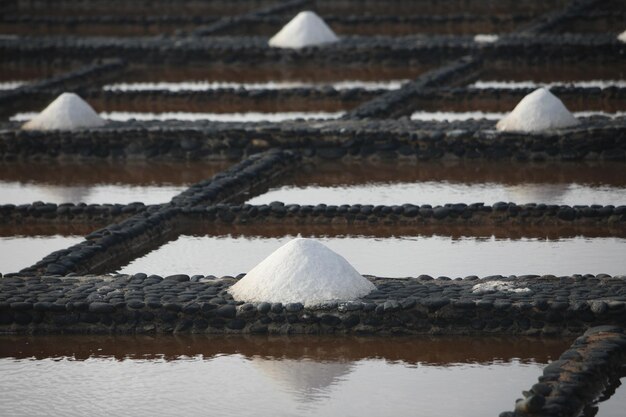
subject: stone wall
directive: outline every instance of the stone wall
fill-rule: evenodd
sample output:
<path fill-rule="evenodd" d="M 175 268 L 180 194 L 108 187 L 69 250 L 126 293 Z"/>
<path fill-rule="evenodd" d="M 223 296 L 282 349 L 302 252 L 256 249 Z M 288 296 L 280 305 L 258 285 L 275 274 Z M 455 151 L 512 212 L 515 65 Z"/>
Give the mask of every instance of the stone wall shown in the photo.
<path fill-rule="evenodd" d="M 474 276 L 454 280 L 444 277 L 436 279 L 425 275 L 412 279 L 380 279 L 369 277 L 378 288 L 362 299 L 348 302 L 330 302 L 320 306 L 306 307 L 299 303 L 248 303 L 233 300 L 227 290 L 238 278 L 224 277 L 175 275 L 164 278 L 156 275 L 136 274 L 132 276 L 76 277 L 6 277 L 0 281 L 0 333 L 245 333 L 294 334 L 462 334 L 575 335 L 595 325 L 623 323 L 626 318 L 624 276 L 592 275 L 577 275 L 569 277 L 539 276 L 486 277 L 481 280 Z M 474 285 L 492 282 L 506 283 L 511 290 L 489 289 L 477 292 Z"/>
<path fill-rule="evenodd" d="M 236 159 L 272 148 L 295 149 L 300 151 L 304 157 L 317 157 L 325 159 L 358 158 L 394 159 L 399 158 L 425 160 L 453 158 L 474 159 L 478 158 L 527 161 L 626 160 L 626 117 L 611 119 L 600 117 L 582 118 L 582 124 L 577 128 L 533 134 L 495 131 L 495 122 L 487 120 L 472 120 L 448 123 L 411 121 L 406 119 L 390 120 L 289 121 L 278 124 L 260 122 L 256 123 L 182 122 L 178 121 L 109 123 L 106 127 L 77 131 L 21 131 L 15 123 L 5 124 L 0 132 L 0 160 L 71 157 L 76 158 L 183 159 Z"/>

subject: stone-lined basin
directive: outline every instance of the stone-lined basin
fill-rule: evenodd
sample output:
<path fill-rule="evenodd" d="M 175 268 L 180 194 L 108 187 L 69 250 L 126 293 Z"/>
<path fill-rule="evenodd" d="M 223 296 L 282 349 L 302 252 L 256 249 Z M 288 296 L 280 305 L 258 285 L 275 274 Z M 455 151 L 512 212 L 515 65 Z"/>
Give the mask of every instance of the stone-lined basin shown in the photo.
<path fill-rule="evenodd" d="M 25 232 L 20 229 L 20 233 L 8 236 L 0 236 L 0 252 L 2 256 L 0 260 L 0 273 L 8 273 L 18 271 L 33 264 L 53 251 L 66 248 L 83 240 L 82 235 L 62 235 L 58 234 L 50 235 L 24 235 Z M 3 226 L 0 230 L 5 228 Z"/>
<path fill-rule="evenodd" d="M 119 414 L 129 409 L 139 414 L 180 413 L 199 416 L 209 408 L 214 412 L 242 416 L 262 414 L 316 416 L 341 416 L 347 413 L 365 416 L 385 414 L 410 415 L 417 407 L 431 417 L 462 415 L 466 417 L 484 417 L 508 408 L 521 387 L 529 386 L 545 365 L 567 347 L 571 340 L 537 339 L 518 337 L 429 337 L 396 339 L 393 343 L 383 338 L 323 337 L 221 337 L 217 336 L 105 337 L 65 335 L 61 337 L 0 337 L 0 369 L 4 370 L 0 387 L 6 394 L 0 400 L 0 408 L 16 416 L 32 414 L 51 408 L 71 415 L 79 404 L 81 411 L 93 416 Z M 120 371 L 126 376 L 115 384 L 101 384 L 103 379 L 116 378 Z M 449 401 L 450 391 L 455 392 L 455 401 Z M 169 388 L 163 391 L 162 384 L 166 379 Z M 81 384 L 72 384 L 73 379 L 81 379 Z M 107 401 L 112 395 L 116 402 Z"/>
<path fill-rule="evenodd" d="M 626 262 L 620 254 L 626 250 L 626 239 L 613 237 L 597 238 L 576 237 L 551 239 L 529 238 L 512 239 L 489 237 L 453 237 L 438 235 L 399 235 L 392 232 L 388 236 L 341 235 L 337 236 L 317 235 L 304 237 L 314 237 L 344 257 L 362 274 L 391 277 L 417 276 L 423 274 L 434 276 L 461 277 L 468 275 L 486 276 L 500 274 L 504 275 L 539 274 L 566 275 L 576 273 L 599 273 L 620 274 L 626 272 Z M 172 241 L 119 269 L 120 273 L 129 274 L 140 273 L 170 275 L 183 272 L 192 275 L 234 275 L 247 272 L 275 250 L 296 236 L 265 237 L 227 234 L 200 236 L 181 235 Z"/>
<path fill-rule="evenodd" d="M 74 161 L 3 162 L 0 166 L 0 204 L 29 204 L 36 201 L 55 203 L 82 203 L 93 204 L 142 202 L 147 205 L 152 204 L 167 203 L 174 196 L 185 190 L 189 185 L 210 177 L 232 165 L 226 161 L 183 162 L 175 163 L 152 161 L 119 161 L 115 162 L 99 160 L 82 162 Z"/>
<path fill-rule="evenodd" d="M 278 185 L 271 188 L 266 193 L 251 199 L 249 204 L 268 204 L 274 201 L 281 201 L 287 204 L 374 204 L 436 204 L 482 202 L 490 205 L 500 201 L 512 201 L 518 204 L 537 203 L 574 205 L 579 204 L 626 204 L 626 181 L 622 175 L 624 167 L 622 163 L 544 163 L 524 163 L 489 161 L 396 162 L 388 161 L 327 161 L 316 159 L 310 163 L 302 165 Z"/>

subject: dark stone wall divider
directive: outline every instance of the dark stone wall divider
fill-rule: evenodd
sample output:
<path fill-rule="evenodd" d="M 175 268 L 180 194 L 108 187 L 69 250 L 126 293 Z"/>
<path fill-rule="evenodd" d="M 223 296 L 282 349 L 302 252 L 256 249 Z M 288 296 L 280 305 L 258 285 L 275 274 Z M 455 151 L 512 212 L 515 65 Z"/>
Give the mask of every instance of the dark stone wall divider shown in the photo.
<path fill-rule="evenodd" d="M 118 223 L 113 223 L 86 236 L 86 240 L 69 248 L 54 252 L 32 266 L 19 271 L 19 275 L 40 274 L 56 275 L 102 273 L 109 272 L 178 236 L 180 207 L 202 204 L 208 205 L 230 201 L 238 201 L 249 198 L 272 183 L 276 178 L 291 169 L 297 160 L 297 155 L 291 152 L 274 150 L 266 153 L 254 155 L 209 179 L 193 185 L 188 189 L 172 199 L 171 203 L 146 207 L 137 214 Z M 9 213 L 14 212 L 15 208 L 10 205 L 4 209 Z"/>
<path fill-rule="evenodd" d="M 552 362 L 545 368 L 537 383 L 529 390 L 523 392 L 525 398 L 517 400 L 514 412 L 502 412 L 499 417 L 523 417 L 527 416 L 542 417 L 556 416 L 565 417 L 578 417 L 586 409 L 590 412 L 583 415 L 595 415 L 593 408 L 594 401 L 613 385 L 619 385 L 619 378 L 624 377 L 624 366 L 626 362 L 626 334 L 621 326 L 600 326 L 589 329 L 573 343 L 571 347 L 562 354 L 559 359 Z"/>
<path fill-rule="evenodd" d="M 488 88 L 458 87 L 456 88 L 446 88 L 421 90 L 407 99 L 396 116 L 409 116 L 415 111 L 421 110 L 426 111 L 483 111 L 510 112 L 523 97 L 532 92 L 537 88 Z M 612 86 L 603 88 L 591 87 L 554 86 L 549 88 L 551 92 L 564 102 L 570 111 L 604 111 L 608 113 L 626 111 L 626 88 Z"/>
<path fill-rule="evenodd" d="M 516 226 L 545 226 L 554 227 L 573 226 L 612 230 L 623 235 L 623 229 L 626 224 L 626 206 L 579 206 L 532 204 L 518 205 L 514 203 L 500 202 L 490 206 L 482 203 L 467 204 L 461 203 L 438 206 L 405 204 L 392 206 L 355 204 L 351 205 L 303 205 L 274 202 L 267 205 L 230 205 L 222 204 L 206 207 L 195 207 L 185 210 L 186 215 L 208 223 L 242 225 L 308 225 L 363 226 L 370 225 L 393 226 L 443 226 L 450 225 L 511 227 Z"/>
<path fill-rule="evenodd" d="M 414 81 L 406 83 L 399 89 L 391 91 L 379 96 L 347 113 L 343 118 L 348 119 L 385 118 L 393 118 L 405 105 L 406 101 L 410 99 L 424 89 L 457 83 L 462 84 L 466 83 L 477 75 L 481 65 L 481 61 L 470 57 L 465 57 L 444 67 L 427 72 Z"/>
<path fill-rule="evenodd" d="M 492 276 L 479 280 L 476 276 L 454 279 L 423 275 L 417 278 L 397 279 L 369 277 L 378 288 L 362 299 L 345 302 L 330 302 L 317 306 L 306 307 L 299 303 L 248 303 L 233 300 L 227 290 L 238 278 L 177 274 L 166 277 L 140 273 L 132 275 L 77 277 L 6 277 L 0 280 L 0 334 L 78 333 L 133 334 L 157 333 L 364 334 L 390 335 L 425 334 L 487 335 L 508 334 L 535 336 L 577 335 L 593 326 L 622 324 L 626 314 L 623 277 L 613 277 L 603 274 L 562 277 L 546 276 Z M 503 281 L 515 288 L 526 289 L 521 292 L 493 290 L 479 293 L 474 285 L 495 281 Z M 549 376 L 558 368 L 550 366 Z"/>
<path fill-rule="evenodd" d="M 300 150 L 305 158 L 316 157 L 327 159 L 351 158 L 428 160 L 447 159 L 489 159 L 529 161 L 570 161 L 593 160 L 626 161 L 626 118 L 581 118 L 582 124 L 576 128 L 533 134 L 495 131 L 495 122 L 488 120 L 471 120 L 447 123 L 411 121 L 407 119 L 380 120 L 291 121 L 280 123 L 229 123 L 207 122 L 138 122 L 112 123 L 102 128 L 79 131 L 21 131 L 16 123 L 5 124 L 0 131 L 0 160 L 26 160 L 38 158 L 112 158 L 181 160 L 226 159 L 234 160 L 272 148 Z"/>
<path fill-rule="evenodd" d="M 576 62 L 623 63 L 626 46 L 610 34 L 556 35 L 550 34 L 533 36 L 503 35 L 498 42 L 487 44 L 475 42 L 473 36 L 460 36 L 440 35 L 432 36 L 414 35 L 398 37 L 378 36 L 345 36 L 338 43 L 294 50 L 268 47 L 266 37 L 212 37 L 211 42 L 207 42 L 201 37 L 139 37 L 125 38 L 103 37 L 26 37 L 0 40 L 0 51 L 7 62 L 45 61 L 50 62 L 73 59 L 81 61 L 108 58 L 121 58 L 131 63 L 170 64 L 188 64 L 196 62 L 219 62 L 233 64 L 255 64 L 271 62 L 287 62 L 299 65 L 329 65 L 383 64 L 395 65 L 413 62 L 441 64 L 465 56 L 484 52 L 490 59 L 503 58 L 510 60 L 535 60 L 546 63 L 548 56 L 550 62 Z"/>
<path fill-rule="evenodd" d="M 121 220 L 125 218 L 144 211 L 147 207 L 143 203 L 117 204 L 106 204 L 64 203 L 60 204 L 39 202 L 35 202 L 31 204 L 23 204 L 19 205 L 9 204 L 0 205 L 0 223 L 7 223 L 18 224 L 25 223 L 32 224 L 37 222 L 78 223 L 100 223 L 104 221 L 108 222 Z"/>

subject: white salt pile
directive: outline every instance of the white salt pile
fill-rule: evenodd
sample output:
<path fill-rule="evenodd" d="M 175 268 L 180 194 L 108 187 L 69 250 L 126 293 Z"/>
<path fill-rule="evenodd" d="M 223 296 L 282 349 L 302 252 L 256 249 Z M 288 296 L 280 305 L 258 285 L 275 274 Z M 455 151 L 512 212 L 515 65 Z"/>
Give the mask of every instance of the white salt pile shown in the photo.
<path fill-rule="evenodd" d="M 63 93 L 51 103 L 40 113 L 22 126 L 22 129 L 31 130 L 70 130 L 103 126 L 106 122 L 93 109 L 93 108 L 80 97 L 73 93 Z"/>
<path fill-rule="evenodd" d="M 549 129 L 553 129 L 564 128 L 578 125 L 579 121 L 568 110 L 564 105 L 561 100 L 544 88 L 540 88 L 526 96 L 521 100 L 511 113 L 506 116 L 497 123 L 496 128 L 502 131 L 517 131 L 534 132 Z"/>
<path fill-rule="evenodd" d="M 494 43 L 498 41 L 499 40 L 499 36 L 498 35 L 490 34 L 476 34 L 473 39 L 474 39 L 474 42 L 479 43 Z"/>
<path fill-rule="evenodd" d="M 236 300 L 255 302 L 270 302 L 291 303 L 300 302 L 306 305 L 315 305 L 334 300 L 352 300 L 363 296 L 375 289 L 374 285 L 362 276 L 341 256 L 314 239 L 296 238 L 279 248 L 255 267 L 244 277 L 230 288 L 230 292 Z"/>
<path fill-rule="evenodd" d="M 527 293 L 532 291 L 528 288 L 519 288 L 508 282 L 499 280 L 495 280 L 477 284 L 472 287 L 472 293 L 479 294 L 489 293 L 495 291 L 504 292 L 523 293 Z"/>
<path fill-rule="evenodd" d="M 622 42 L 625 43 L 626 43 L 626 29 L 625 31 L 618 35 L 617 39 Z"/>
<path fill-rule="evenodd" d="M 281 29 L 280 31 L 269 40 L 269 46 L 273 47 L 298 49 L 305 47 L 337 42 L 339 39 L 323 20 L 315 13 L 311 11 L 302 11 Z"/>

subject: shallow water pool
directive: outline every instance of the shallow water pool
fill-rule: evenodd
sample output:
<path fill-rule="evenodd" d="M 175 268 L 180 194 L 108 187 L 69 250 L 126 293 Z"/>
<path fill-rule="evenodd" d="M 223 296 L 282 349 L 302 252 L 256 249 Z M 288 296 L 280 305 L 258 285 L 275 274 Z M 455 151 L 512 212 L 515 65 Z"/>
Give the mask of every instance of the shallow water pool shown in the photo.
<path fill-rule="evenodd" d="M 512 409 L 516 398 L 536 381 L 545 363 L 557 357 L 570 344 L 571 340 L 512 338 L 423 337 L 418 338 L 288 337 L 124 337 L 65 336 L 61 337 L 0 337 L 0 371 L 4 377 L 0 380 L 0 415 L 28 416 L 53 413 L 60 415 L 213 415 L 342 416 L 349 415 L 372 416 L 386 415 L 434 417 L 456 415 L 481 417 Z"/>
<path fill-rule="evenodd" d="M 64 249 L 80 242 L 84 239 L 80 236 L 72 235 L 67 236 L 59 235 L 53 235 L 43 236 L 39 235 L 31 236 L 17 235 L 15 236 L 0 236 L 0 273 L 4 273 L 17 272 L 22 269 L 30 266 L 39 261 L 52 252 L 57 250 Z"/>
<path fill-rule="evenodd" d="M 274 201 L 281 201 L 287 204 L 368 204 L 379 205 L 424 204 L 469 203 L 480 202 L 491 204 L 499 201 L 514 202 L 518 204 L 535 203 L 578 205 L 603 204 L 626 205 L 626 181 L 621 173 L 624 167 L 620 164 L 551 163 L 543 164 L 517 164 L 513 163 L 470 161 L 445 163 L 436 161 L 411 163 L 358 161 L 342 163 L 320 162 L 301 167 L 291 176 L 284 179 L 282 184 L 271 188 L 264 194 L 248 200 L 249 204 L 268 204 Z"/>
<path fill-rule="evenodd" d="M 423 274 L 452 277 L 501 275 L 548 274 L 561 275 L 606 273 L 618 275 L 626 273 L 626 261 L 622 255 L 626 249 L 626 239 L 611 237 L 588 238 L 582 237 L 547 239 L 528 238 L 514 239 L 487 237 L 413 236 L 333 236 L 315 235 L 314 237 L 347 259 L 360 273 L 384 277 L 416 277 Z M 279 237 L 239 236 L 224 235 L 218 236 L 195 236 L 183 235 L 121 268 L 119 272 L 129 274 L 141 272 L 165 276 L 179 273 L 224 276 L 247 272 L 281 246 L 297 236 L 287 235 Z"/>
<path fill-rule="evenodd" d="M 231 163 L 223 161 L 184 162 L 176 163 L 154 162 L 125 162 L 115 163 L 103 161 L 91 161 L 87 163 L 71 162 L 58 163 L 54 162 L 4 162 L 0 167 L 0 204 L 27 204 L 37 201 L 56 203 L 70 203 L 105 204 L 109 203 L 126 204 L 133 202 L 142 202 L 146 204 L 156 204 L 165 203 L 194 183 L 209 178 L 228 167 Z"/>

